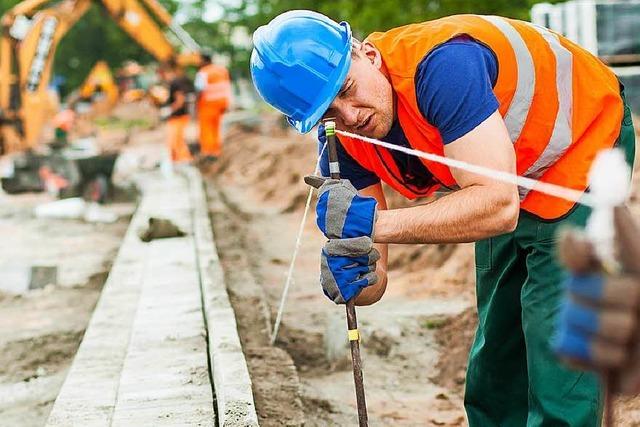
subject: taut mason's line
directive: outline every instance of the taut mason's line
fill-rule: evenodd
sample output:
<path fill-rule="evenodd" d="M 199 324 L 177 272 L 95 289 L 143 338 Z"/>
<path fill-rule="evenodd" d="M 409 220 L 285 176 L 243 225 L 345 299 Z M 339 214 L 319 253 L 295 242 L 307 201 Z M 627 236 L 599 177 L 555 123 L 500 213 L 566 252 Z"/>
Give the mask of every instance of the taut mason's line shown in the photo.
<path fill-rule="evenodd" d="M 590 194 L 565 187 L 540 181 L 510 173 L 472 164 L 466 162 L 392 144 L 383 141 L 336 129 L 337 134 L 346 136 L 389 149 L 398 151 L 451 167 L 464 170 L 500 181 L 517 185 L 521 187 L 578 203 L 594 208 L 599 205 L 598 201 Z"/>

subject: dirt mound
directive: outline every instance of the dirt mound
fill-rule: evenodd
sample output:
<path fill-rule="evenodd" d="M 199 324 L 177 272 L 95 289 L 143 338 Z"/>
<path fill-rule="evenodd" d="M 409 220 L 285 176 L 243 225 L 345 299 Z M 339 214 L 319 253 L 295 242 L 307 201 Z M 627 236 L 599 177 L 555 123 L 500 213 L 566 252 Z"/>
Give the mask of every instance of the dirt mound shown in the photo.
<path fill-rule="evenodd" d="M 323 338 L 321 334 L 292 328 L 285 324 L 282 324 L 278 336 L 276 343 L 278 346 L 284 348 L 291 356 L 296 366 L 301 372 L 320 373 L 329 368 L 329 364 L 325 356 L 323 348 Z"/>
<path fill-rule="evenodd" d="M 269 346 L 270 347 L 252 347 L 245 350 L 249 367 L 253 381 L 255 403 L 259 418 L 259 424 L 264 427 L 277 426 L 299 426 L 304 424 L 304 415 L 302 411 L 302 403 L 299 397 L 300 393 L 300 385 L 295 367 L 287 353 L 281 349 Z"/>
<path fill-rule="evenodd" d="M 282 212 L 294 212 L 304 207 L 309 188 L 302 181 L 304 176 L 314 171 L 317 158 L 316 142 L 308 135 L 299 135 L 278 125 L 278 117 L 266 115 L 261 126 L 262 134 L 249 130 L 240 125 L 235 125 L 230 129 L 226 138 L 223 153 L 216 163 L 205 173 L 210 176 L 217 176 L 220 181 L 230 181 L 249 188 L 257 200 L 273 207 Z"/>
<path fill-rule="evenodd" d="M 432 378 L 434 382 L 443 387 L 462 394 L 467 363 L 468 353 L 472 343 L 477 323 L 477 314 L 475 308 L 469 308 L 458 315 L 447 319 L 441 326 L 436 333 L 436 339 L 438 344 L 447 351 L 442 353 L 437 363 L 438 374 Z"/>

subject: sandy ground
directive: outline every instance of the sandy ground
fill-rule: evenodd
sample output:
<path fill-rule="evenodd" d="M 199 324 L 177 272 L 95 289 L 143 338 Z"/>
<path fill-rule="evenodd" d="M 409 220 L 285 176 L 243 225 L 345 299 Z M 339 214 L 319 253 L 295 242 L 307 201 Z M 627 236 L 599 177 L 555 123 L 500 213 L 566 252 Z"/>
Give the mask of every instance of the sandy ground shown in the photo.
<path fill-rule="evenodd" d="M 0 205 L 0 233 L 3 237 L 3 244 L 0 248 L 0 258 L 4 265 L 53 265 L 58 267 L 58 286 L 52 285 L 20 295 L 0 294 L 0 398 L 0 426 L 38 426 L 44 424 L 78 346 L 109 270 L 109 266 L 116 253 L 126 229 L 132 204 L 120 204 L 117 211 L 123 216 L 115 224 L 90 224 L 74 220 L 37 219 L 32 216 L 32 209 L 36 204 L 51 200 L 45 194 L 35 195 L 11 196 Z"/>
<path fill-rule="evenodd" d="M 415 245 L 390 247 L 389 287 L 383 300 L 373 306 L 357 308 L 362 335 L 365 386 L 371 426 L 466 426 L 462 403 L 463 386 L 467 354 L 475 329 L 473 249 L 471 245 Z M 296 135 L 282 129 L 276 121 L 267 121 L 261 127 L 250 129 L 231 129 L 222 158 L 208 171 L 212 220 L 244 346 L 261 348 L 260 355 L 268 354 L 269 326 L 275 318 L 307 192 L 301 177 L 313 171 L 316 147 L 313 137 Z M 304 236 L 276 348 L 287 351 L 278 360 L 287 367 L 292 359 L 299 378 L 299 403 L 290 389 L 296 385 L 289 372 L 274 372 L 273 359 L 257 357 L 255 351 L 247 352 L 258 412 L 263 426 L 294 425 L 302 409 L 307 426 L 356 425 L 355 395 L 345 332 L 344 309 L 333 305 L 322 295 L 318 283 L 319 250 L 323 240 L 317 231 L 311 215 L 304 229 Z M 625 399 L 616 406 L 619 426 L 640 426 L 640 399 Z M 280 380 L 288 391 L 276 397 L 285 404 L 265 404 L 264 390 L 272 390 Z M 392 195 L 391 206 L 401 206 L 405 202 Z"/>
<path fill-rule="evenodd" d="M 16 195 L 0 194 L 0 268 L 25 268 L 33 265 L 56 266 L 58 271 L 58 284 L 16 295 L 0 291 L 0 426 L 42 426 L 46 420 L 80 342 L 135 207 L 131 200 L 108 204 L 107 208 L 118 215 L 118 221 L 112 224 L 92 224 L 77 220 L 38 219 L 33 214 L 33 207 L 53 200 L 48 194 L 39 193 Z M 105 131 L 95 128 L 90 131 L 95 133 L 99 143 L 110 151 L 122 147 L 131 135 L 132 129 L 112 129 Z M 162 136 L 162 129 L 147 131 L 135 130 L 137 143 L 126 148 L 142 160 L 142 153 L 150 150 L 145 145 L 156 143 Z M 141 114 L 134 106 L 127 106 L 116 113 L 126 118 Z"/>
<path fill-rule="evenodd" d="M 323 240 L 310 217 L 305 225 L 304 236 L 276 347 L 269 346 L 270 332 L 280 298 L 307 192 L 301 178 L 314 170 L 316 148 L 313 137 L 302 137 L 284 130 L 277 120 L 267 120 L 261 126 L 230 127 L 223 157 L 205 172 L 215 235 L 254 385 L 254 395 L 262 426 L 300 425 L 315 426 L 357 425 L 355 398 L 346 337 L 343 307 L 334 306 L 322 295 L 318 283 L 319 250 Z M 365 385 L 371 426 L 465 426 L 462 397 L 466 356 L 475 328 L 473 254 L 472 245 L 416 245 L 390 247 L 389 289 L 380 304 L 357 309 L 361 329 Z M 122 218 L 113 225 L 94 225 L 78 221 L 40 220 L 31 215 L 34 205 L 50 199 L 44 194 L 3 197 L 0 201 L 0 232 L 4 237 L 0 250 L 0 266 L 7 263 L 58 265 L 60 284 L 20 296 L 0 295 L 0 426 L 39 426 L 44 422 L 75 353 L 134 207 L 129 203 L 113 206 Z M 97 130 L 99 141 L 115 148 L 127 143 L 127 152 L 148 167 L 160 158 L 156 148 L 163 140 L 163 127 L 154 130 L 126 129 Z M 628 398 L 615 407 L 621 426 L 640 426 L 640 401 Z M 403 205 L 402 199 L 391 197 L 391 206 Z M 121 117 L 132 117 L 131 110 L 119 111 Z"/>

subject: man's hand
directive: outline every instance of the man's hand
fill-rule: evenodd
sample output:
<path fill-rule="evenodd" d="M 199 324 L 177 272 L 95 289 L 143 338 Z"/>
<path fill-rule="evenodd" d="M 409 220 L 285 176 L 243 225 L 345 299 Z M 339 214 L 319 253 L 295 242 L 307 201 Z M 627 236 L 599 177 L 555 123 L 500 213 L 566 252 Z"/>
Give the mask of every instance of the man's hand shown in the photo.
<path fill-rule="evenodd" d="M 615 209 L 614 218 L 616 233 L 616 245 L 622 268 L 621 275 L 605 275 L 591 243 L 577 231 L 568 231 L 561 238 L 559 244 L 560 257 L 572 273 L 566 283 L 568 295 L 559 319 L 559 328 L 554 344 L 556 352 L 571 365 L 613 375 L 615 393 L 631 394 L 640 392 L 640 329 L 638 321 L 640 317 L 640 231 L 625 206 Z"/>
<path fill-rule="evenodd" d="M 363 295 L 369 305 L 381 297 L 386 285 L 386 275 L 384 271 L 386 264 L 386 247 L 382 249 L 384 254 L 381 282 L 376 272 L 377 262 L 381 257 L 380 253 L 373 245 L 373 231 L 377 213 L 378 200 L 374 197 L 361 196 L 348 180 L 341 180 L 311 175 L 304 178 L 307 184 L 319 190 L 318 200 L 316 208 L 318 227 L 328 239 L 321 253 L 321 284 L 325 295 L 337 304 L 343 304 L 355 297 L 366 287 L 376 284 Z M 318 127 L 318 140 L 326 145 L 326 135 L 323 124 Z M 382 206 L 387 208 L 383 199 Z"/>
<path fill-rule="evenodd" d="M 321 258 L 321 276 L 320 281 L 325 295 L 337 304 L 343 304 L 359 294 L 362 289 L 376 283 L 378 279 L 376 272 L 376 263 L 380 258 L 380 254 L 373 246 L 373 241 L 368 237 L 361 237 L 329 240 L 322 249 Z"/>
<path fill-rule="evenodd" d="M 318 227 L 328 239 L 342 239 L 366 236 L 373 239 L 373 231 L 377 213 L 377 201 L 372 197 L 366 197 L 360 196 L 355 188 L 348 180 L 340 180 L 314 176 L 308 176 L 304 178 L 307 184 L 319 189 L 319 194 L 316 209 Z"/>

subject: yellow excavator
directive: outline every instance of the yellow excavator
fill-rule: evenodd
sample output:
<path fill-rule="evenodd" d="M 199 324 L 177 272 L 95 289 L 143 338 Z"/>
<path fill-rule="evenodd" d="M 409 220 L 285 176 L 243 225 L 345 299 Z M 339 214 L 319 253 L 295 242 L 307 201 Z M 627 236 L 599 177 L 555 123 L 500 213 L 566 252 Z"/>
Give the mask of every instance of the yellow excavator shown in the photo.
<path fill-rule="evenodd" d="M 115 22 L 139 44 L 162 63 L 172 58 L 179 63 L 186 65 L 198 63 L 200 47 L 156 0 L 27 0 L 18 4 L 3 15 L 0 21 L 1 30 L 0 39 L 0 155 L 35 148 L 40 141 L 43 128 L 54 112 L 48 87 L 52 71 L 53 60 L 58 43 L 75 23 L 87 12 L 93 1 L 101 4 Z M 161 29 L 161 25 L 167 27 L 182 45 L 184 52 L 180 54 Z"/>
<path fill-rule="evenodd" d="M 131 60 L 124 63 L 122 67 L 117 72 L 117 77 L 118 87 L 121 92 L 120 97 L 121 101 L 126 103 L 139 101 L 147 95 L 147 90 L 142 83 L 141 79 L 145 71 L 143 67 L 135 61 Z"/>
<path fill-rule="evenodd" d="M 80 87 L 77 94 L 79 100 L 90 103 L 94 114 L 104 114 L 109 112 L 114 107 L 118 100 L 119 95 L 117 85 L 109 67 L 105 61 L 98 61 L 93 67 L 85 80 Z"/>

